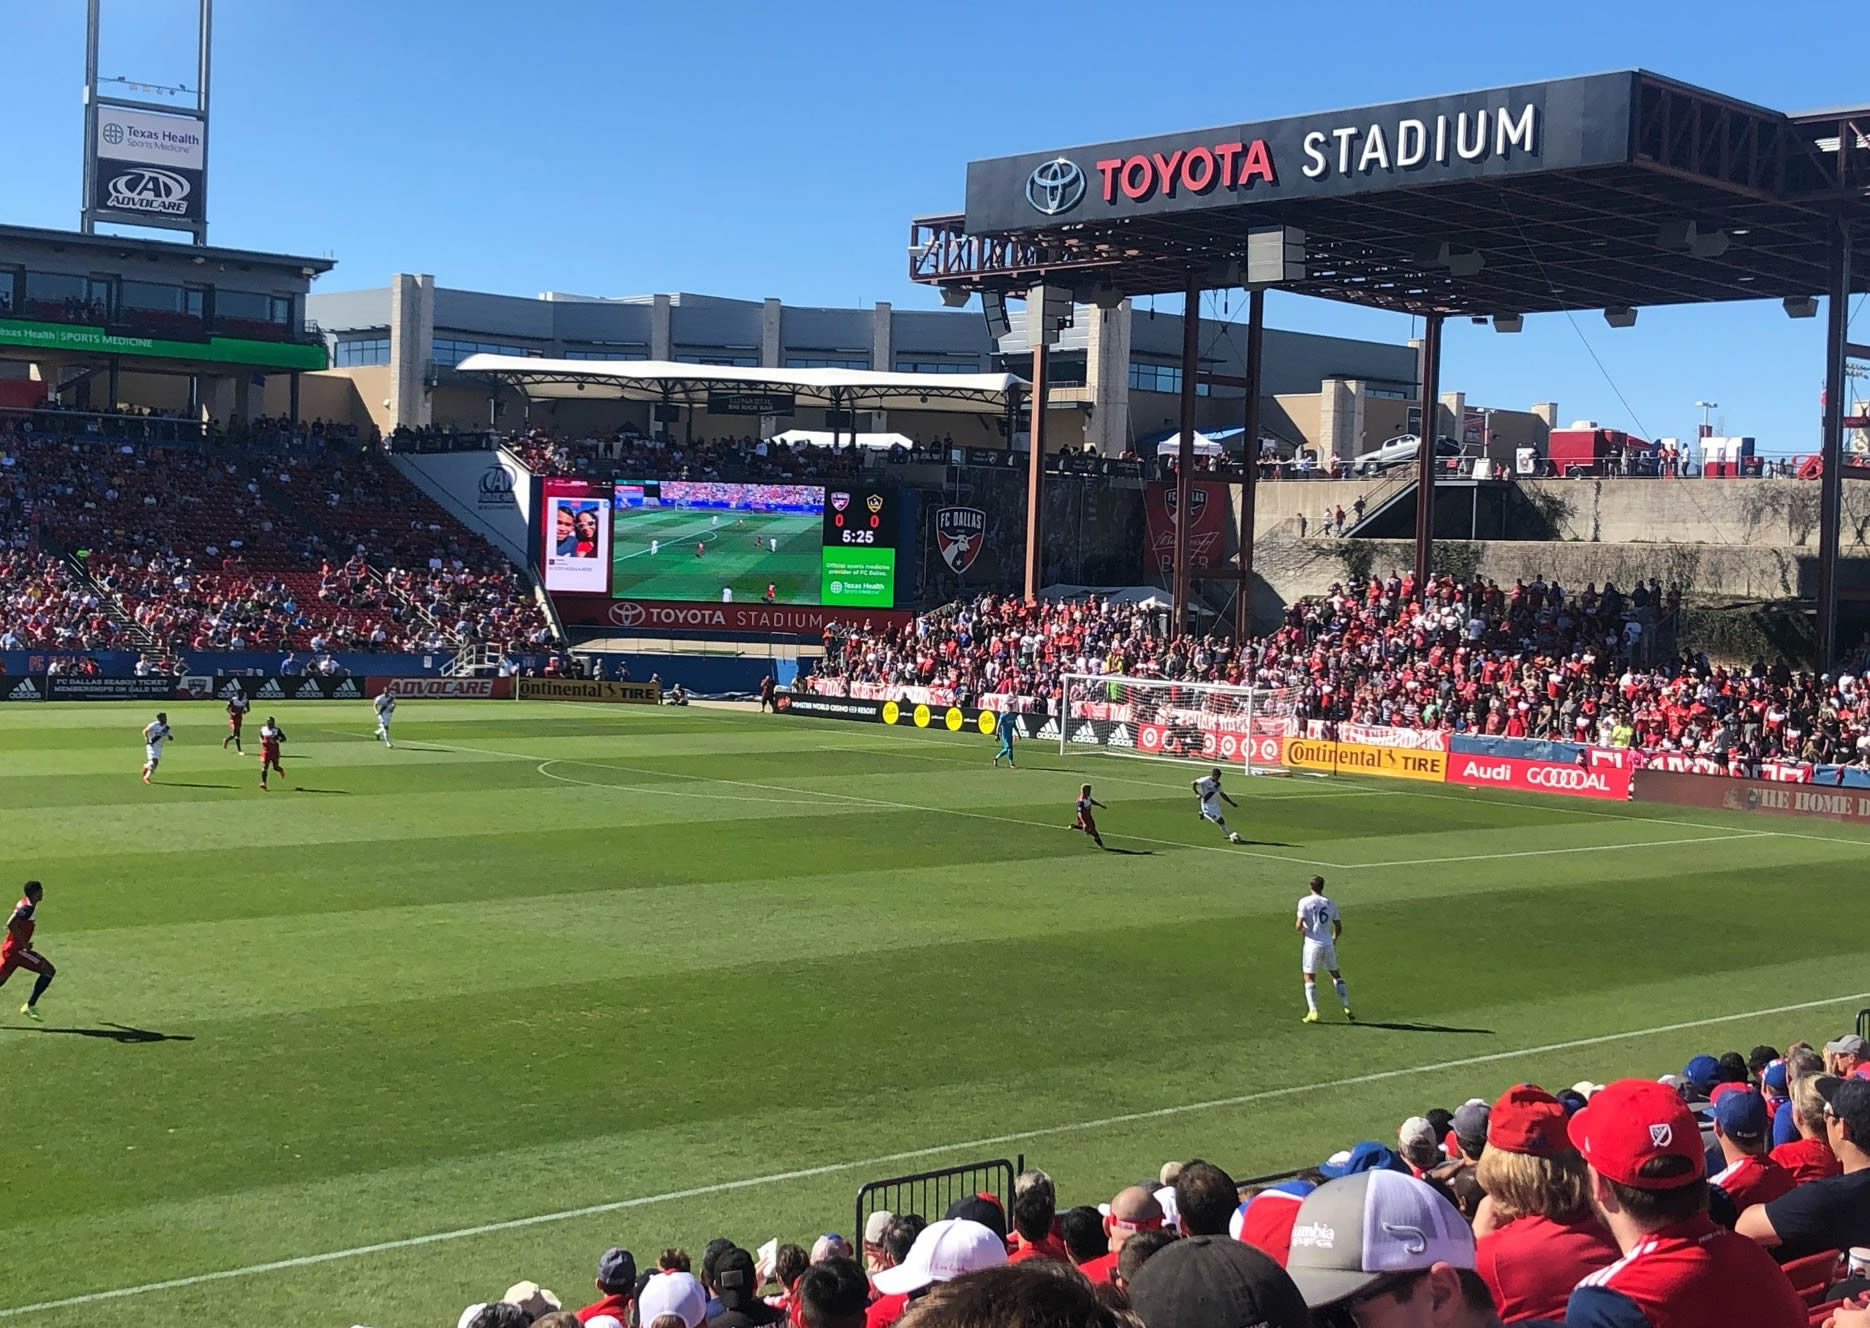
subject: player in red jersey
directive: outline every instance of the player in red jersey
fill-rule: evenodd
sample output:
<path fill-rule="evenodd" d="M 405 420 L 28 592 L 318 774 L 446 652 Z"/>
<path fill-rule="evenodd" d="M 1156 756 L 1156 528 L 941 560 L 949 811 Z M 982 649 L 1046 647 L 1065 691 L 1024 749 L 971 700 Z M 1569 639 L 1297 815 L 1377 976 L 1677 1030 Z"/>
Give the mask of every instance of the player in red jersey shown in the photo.
<path fill-rule="evenodd" d="M 228 717 L 229 733 L 223 741 L 223 750 L 231 742 L 238 753 L 244 754 L 241 741 L 244 718 L 250 704 L 236 683 L 233 692 L 228 698 L 226 708 Z"/>
<path fill-rule="evenodd" d="M 1092 796 L 1092 785 L 1087 783 L 1081 786 L 1080 794 L 1076 802 L 1076 814 L 1072 829 L 1082 831 L 1089 835 L 1100 848 L 1105 847 L 1098 831 L 1092 811 L 1093 808 L 1107 809 L 1104 804 L 1097 802 Z"/>
<path fill-rule="evenodd" d="M 285 773 L 280 763 L 280 744 L 286 739 L 273 717 L 269 715 L 260 731 L 262 768 L 260 778 L 260 787 L 264 790 L 268 789 L 268 770 L 276 771 L 283 777 Z"/>
<path fill-rule="evenodd" d="M 705 541 L 697 542 L 696 553 L 696 557 L 702 557 L 705 550 Z"/>
<path fill-rule="evenodd" d="M 21 1007 L 22 1014 L 36 1021 L 43 1020 L 35 1007 L 57 972 L 51 963 L 30 947 L 36 926 L 35 909 L 43 897 L 43 887 L 38 880 L 25 882 L 22 897 L 15 906 L 7 924 L 4 939 L 0 939 L 0 985 L 4 985 L 17 968 L 36 973 L 35 984 L 27 1001 Z"/>

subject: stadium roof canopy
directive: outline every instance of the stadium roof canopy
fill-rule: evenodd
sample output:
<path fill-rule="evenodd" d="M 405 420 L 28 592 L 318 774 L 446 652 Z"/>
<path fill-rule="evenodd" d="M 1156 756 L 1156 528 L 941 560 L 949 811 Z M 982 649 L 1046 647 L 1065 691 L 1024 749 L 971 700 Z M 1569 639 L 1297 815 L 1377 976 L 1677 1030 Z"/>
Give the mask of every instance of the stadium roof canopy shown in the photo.
<path fill-rule="evenodd" d="M 1257 285 L 1415 314 L 1490 315 L 1817 295 L 1825 290 L 1838 227 L 1854 234 L 1852 288 L 1870 290 L 1870 106 L 1797 114 L 1774 111 L 1637 70 L 975 161 L 967 166 L 965 213 L 912 221 L 909 275 L 950 291 L 1022 292 L 1037 284 L 1066 284 L 1080 301 L 1107 303 L 1126 295 Z M 1248 272 L 1250 231 L 1290 227 L 1289 266 Z"/>
<path fill-rule="evenodd" d="M 936 405 L 942 410 L 1003 415 L 1023 398 L 1026 382 L 1011 374 L 953 374 L 903 373 L 827 368 L 794 369 L 704 365 L 680 362 L 561 360 L 481 353 L 468 356 L 456 366 L 458 373 L 487 373 L 511 385 L 529 398 L 541 400 L 623 400 L 707 406 L 710 398 L 738 397 L 736 414 L 791 414 L 791 410 L 755 410 L 761 397 L 785 398 L 785 405 L 851 410 L 910 410 Z"/>

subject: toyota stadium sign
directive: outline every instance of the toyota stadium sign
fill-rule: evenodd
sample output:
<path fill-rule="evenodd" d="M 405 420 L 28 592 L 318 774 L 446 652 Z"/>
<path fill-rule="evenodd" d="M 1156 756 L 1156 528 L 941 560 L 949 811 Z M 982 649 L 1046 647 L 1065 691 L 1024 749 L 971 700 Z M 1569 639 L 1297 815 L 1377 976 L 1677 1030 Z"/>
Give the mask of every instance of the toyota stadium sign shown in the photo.
<path fill-rule="evenodd" d="M 899 628 L 910 621 L 912 614 L 899 610 L 841 606 L 628 599 L 613 599 L 591 595 L 554 594 L 553 601 L 562 619 L 569 625 L 609 627 L 626 631 L 817 635 L 831 625 Z"/>
<path fill-rule="evenodd" d="M 1353 112 L 1332 112 L 978 161 L 968 166 L 965 225 L 970 234 L 1023 230 L 1299 198 L 1340 196 L 1473 179 L 1628 163 L 1637 74 L 1626 72 L 1382 105 Z"/>

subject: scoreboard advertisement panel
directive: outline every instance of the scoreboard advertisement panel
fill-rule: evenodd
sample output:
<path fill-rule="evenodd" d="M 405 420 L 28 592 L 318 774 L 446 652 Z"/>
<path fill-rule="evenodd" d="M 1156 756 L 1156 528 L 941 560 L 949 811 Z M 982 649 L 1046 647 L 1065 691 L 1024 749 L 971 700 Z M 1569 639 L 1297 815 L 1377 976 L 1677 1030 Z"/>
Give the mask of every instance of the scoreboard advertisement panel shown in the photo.
<path fill-rule="evenodd" d="M 828 489 L 823 511 L 823 522 L 819 603 L 830 605 L 888 608 L 894 604 L 898 529 L 898 508 L 893 493 L 878 489 L 840 489 Z"/>

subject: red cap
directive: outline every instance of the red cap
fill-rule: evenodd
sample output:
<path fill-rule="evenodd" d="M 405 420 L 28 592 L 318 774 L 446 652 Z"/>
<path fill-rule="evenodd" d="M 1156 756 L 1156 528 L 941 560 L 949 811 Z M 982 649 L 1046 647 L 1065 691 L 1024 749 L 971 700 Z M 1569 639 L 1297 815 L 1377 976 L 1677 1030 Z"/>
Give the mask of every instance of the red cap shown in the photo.
<path fill-rule="evenodd" d="M 1595 1170 L 1612 1181 L 1638 1189 L 1661 1190 L 1680 1188 L 1704 1177 L 1706 1163 L 1699 1127 L 1687 1106 L 1676 1091 L 1656 1081 L 1624 1078 L 1607 1086 L 1569 1119 L 1569 1138 Z M 1678 1157 L 1693 1163 L 1683 1174 L 1662 1179 L 1641 1177 L 1638 1170 L 1656 1157 Z"/>
<path fill-rule="evenodd" d="M 1555 1096 L 1534 1085 L 1522 1084 L 1511 1088 L 1496 1101 L 1490 1112 L 1487 1139 L 1489 1146 L 1509 1152 L 1541 1156 L 1553 1156 L 1568 1150 L 1565 1109 Z"/>
<path fill-rule="evenodd" d="M 1709 1096 L 1710 1103 L 1718 1103 L 1726 1093 L 1736 1091 L 1745 1091 L 1749 1089 L 1750 1085 L 1740 1082 L 1726 1082 L 1715 1086 Z"/>

